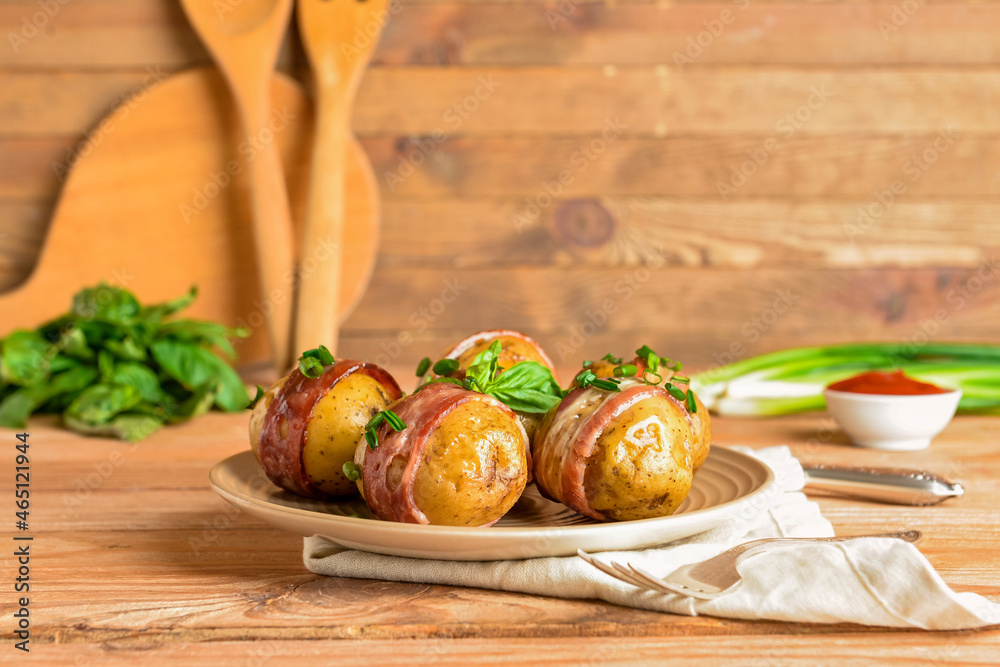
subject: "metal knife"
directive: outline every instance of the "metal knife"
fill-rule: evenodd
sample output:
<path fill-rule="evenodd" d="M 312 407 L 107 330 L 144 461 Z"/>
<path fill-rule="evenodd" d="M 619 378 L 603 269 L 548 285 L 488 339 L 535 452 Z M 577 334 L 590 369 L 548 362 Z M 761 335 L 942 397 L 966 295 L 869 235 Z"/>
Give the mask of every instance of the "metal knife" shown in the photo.
<path fill-rule="evenodd" d="M 804 466 L 807 490 L 820 490 L 834 494 L 904 505 L 933 505 L 954 497 L 960 497 L 965 493 L 962 485 L 930 472 L 919 470 L 822 465 Z"/>

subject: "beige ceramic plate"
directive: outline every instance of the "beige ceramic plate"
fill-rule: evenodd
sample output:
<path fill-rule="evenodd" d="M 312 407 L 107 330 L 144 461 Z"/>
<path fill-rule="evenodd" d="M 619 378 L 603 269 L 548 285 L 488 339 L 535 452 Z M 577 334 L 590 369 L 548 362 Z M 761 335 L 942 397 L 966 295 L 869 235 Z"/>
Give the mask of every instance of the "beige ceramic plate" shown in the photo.
<path fill-rule="evenodd" d="M 361 498 L 337 502 L 326 502 L 295 496 L 274 486 L 266 477 L 250 450 L 230 457 L 215 465 L 209 475 L 211 485 L 222 497 L 240 509 L 275 526 L 304 536 L 321 535 L 345 547 L 390 555 L 451 560 L 505 560 L 574 555 L 577 549 L 593 552 L 641 548 L 673 541 L 711 529 L 732 518 L 750 519 L 765 508 L 774 484 L 774 475 L 766 465 L 751 456 L 715 446 L 701 469 L 697 472 L 690 495 L 674 515 L 660 518 L 601 524 L 541 497 L 535 487 L 530 485 L 513 509 L 492 528 L 446 527 L 385 522 L 374 519 Z"/>

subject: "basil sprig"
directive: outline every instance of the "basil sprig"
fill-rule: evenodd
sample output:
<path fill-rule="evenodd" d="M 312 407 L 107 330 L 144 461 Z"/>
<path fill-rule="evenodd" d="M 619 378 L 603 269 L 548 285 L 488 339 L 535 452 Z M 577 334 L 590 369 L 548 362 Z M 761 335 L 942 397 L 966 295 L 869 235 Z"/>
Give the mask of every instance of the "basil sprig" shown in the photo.
<path fill-rule="evenodd" d="M 113 437 L 132 442 L 143 440 L 164 425 L 187 421 L 208 412 L 213 406 L 229 413 L 245 410 L 250 401 L 247 389 L 228 361 L 236 355 L 232 339 L 250 336 L 249 329 L 233 329 L 215 322 L 177 317 L 178 313 L 190 306 L 198 294 L 195 287 L 180 297 L 156 304 L 143 305 L 132 292 L 113 285 L 102 284 L 81 290 L 73 298 L 69 311 L 33 330 L 14 330 L 0 340 L 0 427 L 23 429 L 31 413 L 61 413 L 64 425 L 78 433 Z"/>
<path fill-rule="evenodd" d="M 514 364 L 507 370 L 498 365 L 502 347 L 498 339 L 474 358 L 472 364 L 467 368 L 464 380 L 451 377 L 436 378 L 428 383 L 447 382 L 494 397 L 515 411 L 538 414 L 543 414 L 559 403 L 563 395 L 549 368 L 536 361 L 525 361 Z M 441 375 L 458 370 L 458 361 L 446 359 L 433 364 L 434 373 Z"/>

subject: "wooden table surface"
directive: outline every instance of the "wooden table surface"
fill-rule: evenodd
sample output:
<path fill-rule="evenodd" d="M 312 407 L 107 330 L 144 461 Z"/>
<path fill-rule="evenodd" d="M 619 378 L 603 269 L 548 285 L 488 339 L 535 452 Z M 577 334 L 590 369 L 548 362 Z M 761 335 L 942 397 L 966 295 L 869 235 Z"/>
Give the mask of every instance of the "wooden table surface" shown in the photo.
<path fill-rule="evenodd" d="M 564 600 L 454 587 L 318 577 L 304 570 L 301 538 L 270 527 L 231 508 L 208 487 L 207 471 L 219 459 L 246 449 L 246 415 L 212 414 L 193 423 L 167 428 L 140 445 L 76 437 L 43 418 L 31 423 L 31 655 L 14 650 L 11 619 L 16 598 L 5 582 L 2 662 L 20 657 L 41 664 L 225 664 L 256 665 L 298 658 L 330 663 L 412 664 L 418 662 L 465 664 L 484 662 L 587 664 L 660 662 L 667 658 L 723 660 L 753 665 L 904 661 L 915 664 L 996 664 L 1000 659 L 1000 630 L 953 632 L 890 631 L 850 625 L 818 625 L 682 617 L 619 607 L 601 602 Z M 962 481 L 968 490 L 964 498 L 931 508 L 909 508 L 821 498 L 822 508 L 840 534 L 918 528 L 926 535 L 920 547 L 945 580 L 958 591 L 973 591 L 1000 601 L 1000 445 L 995 441 L 1000 419 L 959 417 L 927 452 L 893 454 L 849 447 L 824 416 L 804 416 L 763 421 L 716 419 L 716 442 L 723 444 L 789 444 L 804 461 L 925 467 Z M 15 434 L 0 430 L 10 462 L 6 479 L 13 479 Z M 7 548 L 2 572 L 12 580 L 17 567 Z"/>

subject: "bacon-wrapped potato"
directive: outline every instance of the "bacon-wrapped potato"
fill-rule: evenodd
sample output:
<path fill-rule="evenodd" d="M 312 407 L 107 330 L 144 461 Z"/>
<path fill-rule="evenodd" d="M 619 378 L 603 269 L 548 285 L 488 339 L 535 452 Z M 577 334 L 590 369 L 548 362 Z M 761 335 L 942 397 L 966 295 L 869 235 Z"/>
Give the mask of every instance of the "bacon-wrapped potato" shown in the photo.
<path fill-rule="evenodd" d="M 402 392 L 393 377 L 376 365 L 348 360 L 341 360 L 324 367 L 320 377 L 308 378 L 298 368 L 271 387 L 253 408 L 249 426 L 251 447 L 270 480 L 282 488 L 300 495 L 319 498 L 357 495 L 357 487 L 343 472 L 344 463 L 353 459 L 358 441 L 363 435 L 365 425 L 371 417 L 402 396 Z"/>
<path fill-rule="evenodd" d="M 689 411 L 693 436 L 690 446 L 694 472 L 701 467 L 708 455 L 711 444 L 711 425 L 709 412 L 697 396 L 692 391 L 692 397 L 696 407 L 695 411 Z M 627 361 L 609 354 L 597 361 L 587 362 L 581 371 L 590 371 L 600 378 L 616 378 L 615 368 L 635 366 L 635 377 L 643 378 L 649 368 L 648 357 L 639 356 Z M 675 382 L 680 389 L 687 391 L 688 378 L 683 378 L 683 382 L 676 381 L 677 373 L 665 364 L 660 363 L 659 357 L 656 357 L 656 371 L 651 381 Z M 637 351 L 655 355 L 647 346 Z"/>
<path fill-rule="evenodd" d="M 461 526 L 490 526 L 513 506 L 525 488 L 530 463 L 528 441 L 524 428 L 509 408 L 492 397 L 448 383 L 431 383 L 390 406 L 393 413 L 406 427 L 397 432 L 387 420 L 376 429 L 374 450 L 363 437 L 358 444 L 354 460 L 360 475 L 358 484 L 371 511 L 380 519 L 408 523 Z"/>
<path fill-rule="evenodd" d="M 508 369 L 518 363 L 525 361 L 535 361 L 549 368 L 557 385 L 558 379 L 554 364 L 542 347 L 534 340 L 525 334 L 514 330 L 484 330 L 468 336 L 451 347 L 441 359 L 454 359 L 458 364 L 457 369 L 447 375 L 461 379 L 465 377 L 465 371 L 474 361 L 479 354 L 486 350 L 496 341 L 500 341 L 501 349 L 499 364 L 501 368 Z M 528 435 L 529 440 L 533 438 L 542 417 L 540 414 L 516 411 Z"/>
<path fill-rule="evenodd" d="M 536 485 L 545 496 L 587 516 L 600 520 L 629 520 L 665 516 L 673 513 L 688 495 L 693 479 L 693 420 L 684 401 L 679 400 L 664 388 L 633 377 L 621 378 L 620 391 L 615 392 L 589 386 L 572 390 L 562 402 L 547 414 L 537 433 L 533 449 L 533 468 Z"/>

